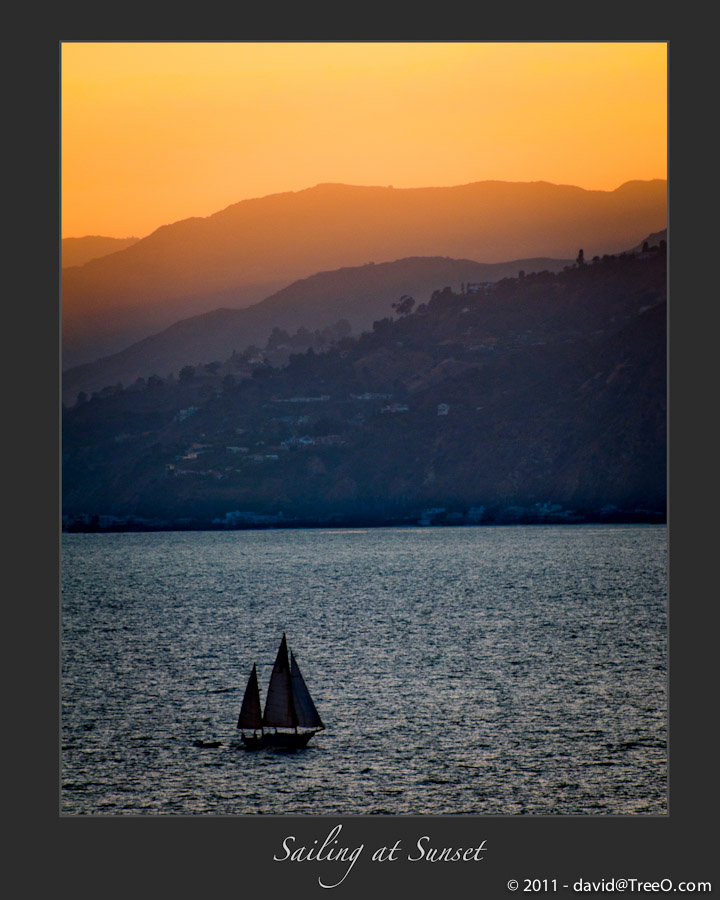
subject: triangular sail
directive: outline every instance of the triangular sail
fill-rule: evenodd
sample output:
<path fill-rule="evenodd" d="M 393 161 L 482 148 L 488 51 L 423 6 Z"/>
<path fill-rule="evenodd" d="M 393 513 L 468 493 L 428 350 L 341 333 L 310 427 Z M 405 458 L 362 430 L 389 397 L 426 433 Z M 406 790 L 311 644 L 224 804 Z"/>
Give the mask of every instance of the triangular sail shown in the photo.
<path fill-rule="evenodd" d="M 324 729 L 324 725 L 313 702 L 293 653 L 291 651 L 291 677 L 292 699 L 297 723 L 299 727 Z"/>
<path fill-rule="evenodd" d="M 263 717 L 263 726 L 268 727 L 296 727 L 298 723 L 294 715 L 291 690 L 289 661 L 285 633 L 282 640 L 272 672 Z"/>
<path fill-rule="evenodd" d="M 262 728 L 262 721 L 259 690 L 257 676 L 256 665 L 254 664 L 247 685 L 244 696 L 238 721 L 237 727 L 243 729 L 251 729 L 253 730 Z"/>

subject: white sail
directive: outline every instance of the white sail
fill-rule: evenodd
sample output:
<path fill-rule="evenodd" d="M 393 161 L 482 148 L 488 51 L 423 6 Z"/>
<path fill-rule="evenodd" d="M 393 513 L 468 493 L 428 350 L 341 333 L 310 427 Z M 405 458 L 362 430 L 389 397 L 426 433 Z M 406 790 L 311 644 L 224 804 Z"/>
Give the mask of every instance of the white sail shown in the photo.
<path fill-rule="evenodd" d="M 313 702 L 293 653 L 291 651 L 291 679 L 292 701 L 297 725 L 304 728 L 313 728 L 324 729 L 324 725 Z"/>

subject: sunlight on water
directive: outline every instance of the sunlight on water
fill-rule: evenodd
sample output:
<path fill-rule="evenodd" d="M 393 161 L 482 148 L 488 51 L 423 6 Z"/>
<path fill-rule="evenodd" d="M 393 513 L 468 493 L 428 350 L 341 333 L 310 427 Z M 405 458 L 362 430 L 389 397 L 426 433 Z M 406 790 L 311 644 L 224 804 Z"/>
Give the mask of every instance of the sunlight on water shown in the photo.
<path fill-rule="evenodd" d="M 62 812 L 70 814 L 662 814 L 666 812 L 666 528 L 662 526 L 517 526 L 513 527 L 346 530 L 284 530 L 63 536 L 62 667 Z M 326 727 L 301 753 L 245 752 L 235 726 L 248 674 L 256 661 L 263 703 L 281 633 L 285 631 Z M 195 747 L 197 740 L 222 742 L 217 749 Z"/>

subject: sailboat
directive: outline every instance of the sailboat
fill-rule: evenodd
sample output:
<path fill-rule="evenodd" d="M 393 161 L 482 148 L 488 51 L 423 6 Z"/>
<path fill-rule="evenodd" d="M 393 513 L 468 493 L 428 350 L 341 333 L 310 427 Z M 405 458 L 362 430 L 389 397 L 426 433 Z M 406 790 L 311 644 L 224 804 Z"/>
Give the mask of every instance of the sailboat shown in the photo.
<path fill-rule="evenodd" d="M 288 652 L 286 637 L 284 632 L 270 679 L 264 711 L 262 715 L 256 665 L 254 664 L 247 684 L 237 725 L 242 732 L 242 739 L 247 749 L 279 748 L 284 749 L 303 749 L 316 732 L 325 728 L 311 697 L 292 651 Z"/>

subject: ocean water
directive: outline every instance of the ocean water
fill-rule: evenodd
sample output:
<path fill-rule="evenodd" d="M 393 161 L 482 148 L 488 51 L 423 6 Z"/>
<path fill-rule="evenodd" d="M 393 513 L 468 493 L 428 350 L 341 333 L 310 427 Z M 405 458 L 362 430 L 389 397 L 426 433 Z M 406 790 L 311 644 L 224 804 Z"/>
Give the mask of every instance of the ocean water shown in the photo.
<path fill-rule="evenodd" d="M 62 813 L 106 815 L 515 815 L 655 815 L 667 813 L 667 536 L 665 526 L 612 525 L 262 531 L 63 535 L 62 553 Z M 326 726 L 302 752 L 245 751 L 235 725 L 248 675 L 257 661 L 262 701 L 283 630 Z M 195 747 L 196 740 L 220 741 L 217 749 Z"/>

